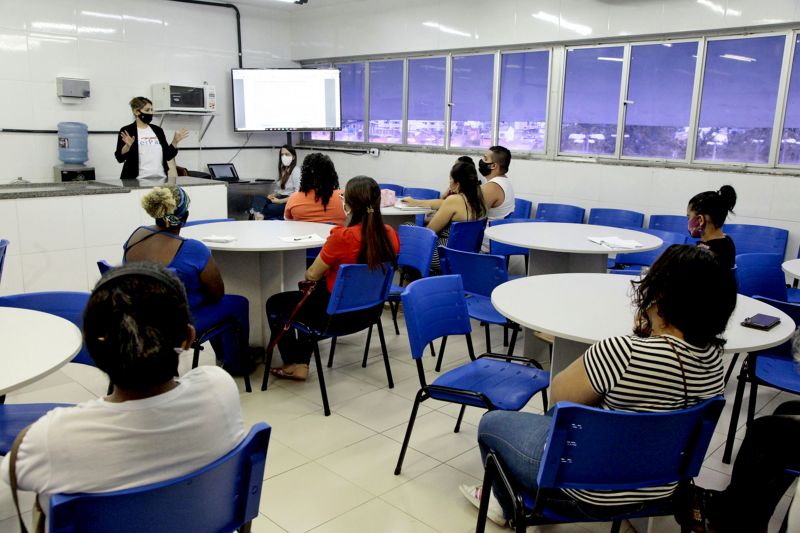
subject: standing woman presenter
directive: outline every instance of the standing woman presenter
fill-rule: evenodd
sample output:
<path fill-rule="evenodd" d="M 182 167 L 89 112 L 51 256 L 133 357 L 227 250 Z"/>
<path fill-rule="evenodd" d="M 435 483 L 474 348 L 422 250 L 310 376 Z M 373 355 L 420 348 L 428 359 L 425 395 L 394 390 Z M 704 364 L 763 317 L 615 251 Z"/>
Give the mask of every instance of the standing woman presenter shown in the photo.
<path fill-rule="evenodd" d="M 185 128 L 175 132 L 172 142 L 168 145 L 164 132 L 160 127 L 150 124 L 153 118 L 153 110 L 152 101 L 144 97 L 135 97 L 130 102 L 130 107 L 135 118 L 134 122 L 120 129 L 115 152 L 115 156 L 118 162 L 123 163 L 120 179 L 131 179 L 155 177 L 160 178 L 166 178 L 168 169 L 167 162 L 177 155 L 177 145 L 188 136 L 188 132 Z"/>

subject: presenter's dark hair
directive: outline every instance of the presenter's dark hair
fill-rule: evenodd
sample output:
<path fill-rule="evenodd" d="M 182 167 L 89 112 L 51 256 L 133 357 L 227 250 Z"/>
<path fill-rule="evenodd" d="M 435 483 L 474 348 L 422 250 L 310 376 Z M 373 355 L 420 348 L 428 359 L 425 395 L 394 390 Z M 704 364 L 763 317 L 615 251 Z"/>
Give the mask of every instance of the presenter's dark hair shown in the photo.
<path fill-rule="evenodd" d="M 279 151 L 278 164 L 278 171 L 280 187 L 281 189 L 285 188 L 286 183 L 297 164 L 297 156 L 295 148 L 292 146 L 284 144 Z M 283 165 L 280 155 L 283 149 L 287 150 L 294 158 L 293 162 L 288 166 Z"/>
<path fill-rule="evenodd" d="M 366 176 L 357 176 L 348 181 L 345 191 L 345 202 L 352 214 L 348 227 L 361 224 L 361 246 L 358 258 L 359 263 L 366 263 L 373 270 L 385 262 L 396 262 L 396 254 L 385 227 L 380 209 L 381 194 L 380 187 L 374 179 Z"/>
<path fill-rule="evenodd" d="M 497 145 L 489 148 L 492 153 L 493 162 L 497 163 L 502 171 L 506 172 L 509 170 L 512 157 L 511 156 L 511 152 L 506 148 L 502 146 Z"/>
<path fill-rule="evenodd" d="M 681 331 L 686 342 L 701 348 L 711 345 L 722 346 L 725 341 L 721 338 L 736 304 L 737 292 L 735 279 L 729 268 L 725 268 L 718 260 L 714 253 L 706 249 L 688 245 L 671 245 L 654 263 L 643 279 L 632 282 L 634 289 L 633 302 L 643 323 L 633 332 L 641 336 L 649 336 L 652 328 L 646 309 L 657 304 L 659 315 L 665 322 Z"/>
<path fill-rule="evenodd" d="M 91 356 L 98 368 L 108 374 L 113 385 L 128 390 L 144 390 L 167 382 L 177 375 L 179 354 L 176 348 L 180 348 L 187 338 L 187 326 L 191 323 L 185 290 L 179 279 L 163 267 L 155 263 L 137 262 L 112 269 L 100 280 L 92 293 L 84 313 L 84 341 Z"/>
<path fill-rule="evenodd" d="M 326 210 L 330 198 L 335 190 L 339 188 L 338 174 L 336 172 L 335 167 L 330 157 L 321 153 L 312 153 L 305 157 L 301 169 L 300 192 L 306 193 L 314 191 L 315 197 L 315 201 L 320 201 Z"/>
<path fill-rule="evenodd" d="M 450 176 L 459 186 L 459 190 L 464 196 L 471 210 L 474 215 L 475 219 L 485 218 L 486 214 L 486 209 L 478 176 L 474 163 L 467 163 L 458 161 L 451 169 Z"/>
<path fill-rule="evenodd" d="M 724 224 L 728 213 L 733 212 L 737 199 L 737 195 L 734 188 L 729 185 L 724 185 L 717 191 L 708 191 L 697 194 L 690 200 L 688 205 L 689 209 L 700 215 L 707 215 L 710 219 L 713 225 L 719 228 Z"/>

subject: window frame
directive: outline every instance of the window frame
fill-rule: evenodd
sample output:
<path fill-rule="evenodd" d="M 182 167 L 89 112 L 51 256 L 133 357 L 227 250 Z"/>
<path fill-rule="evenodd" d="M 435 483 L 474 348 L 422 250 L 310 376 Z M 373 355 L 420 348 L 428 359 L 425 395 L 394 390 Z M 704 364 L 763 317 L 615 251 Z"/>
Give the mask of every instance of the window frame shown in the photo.
<path fill-rule="evenodd" d="M 450 62 L 448 53 L 439 53 L 435 54 L 430 54 L 410 56 L 405 57 L 404 74 L 404 94 L 403 99 L 404 103 L 403 126 L 403 142 L 399 144 L 382 145 L 388 147 L 399 147 L 401 146 L 410 150 L 435 151 L 440 151 L 447 150 L 447 140 L 449 108 L 447 104 L 449 97 L 449 78 Z M 443 142 L 441 146 L 417 145 L 408 143 L 408 109 L 410 104 L 409 100 L 410 82 L 410 61 L 418 59 L 436 59 L 441 58 L 445 60 L 445 87 L 442 95 L 443 103 L 443 118 L 445 130 Z"/>
<path fill-rule="evenodd" d="M 492 147 L 496 140 L 495 132 L 497 128 L 497 123 L 495 111 L 499 97 L 497 92 L 498 84 L 498 74 L 497 63 L 498 51 L 496 48 L 492 50 L 487 50 L 463 52 L 452 52 L 448 54 L 447 82 L 446 86 L 447 92 L 447 98 L 445 102 L 447 118 L 445 124 L 446 135 L 445 142 L 445 146 L 448 151 L 455 154 L 470 154 L 484 147 L 451 147 L 450 140 L 453 102 L 452 100 L 454 59 L 457 57 L 467 57 L 483 55 L 484 56 L 493 56 L 492 105 L 491 115 L 492 117 L 492 123 L 490 127 L 491 143 Z"/>
<path fill-rule="evenodd" d="M 774 128 L 772 141 L 770 163 L 774 164 L 774 168 L 800 169 L 800 162 L 793 164 L 780 164 L 780 159 L 781 143 L 785 126 L 786 115 L 786 111 L 788 103 L 793 63 L 795 54 L 800 53 L 800 47 L 797 47 L 796 41 L 800 38 L 800 30 L 793 30 L 789 32 L 784 55 L 784 64 L 782 68 L 782 76 L 786 76 L 784 82 L 780 85 L 777 101 L 776 121 L 779 121 L 779 127 Z"/>
<path fill-rule="evenodd" d="M 352 64 L 363 64 L 364 73 L 363 74 L 363 83 L 364 99 L 362 113 L 364 132 L 364 139 L 359 141 L 353 141 L 335 140 L 336 131 L 332 131 L 330 145 L 355 146 L 368 143 L 369 100 L 369 64 L 370 60 L 364 59 L 349 59 L 347 60 L 335 61 L 331 62 L 332 68 L 339 68 L 339 65 Z M 344 107 L 342 104 L 342 125 L 344 125 Z M 318 141 L 317 142 L 323 143 L 326 141 Z"/>

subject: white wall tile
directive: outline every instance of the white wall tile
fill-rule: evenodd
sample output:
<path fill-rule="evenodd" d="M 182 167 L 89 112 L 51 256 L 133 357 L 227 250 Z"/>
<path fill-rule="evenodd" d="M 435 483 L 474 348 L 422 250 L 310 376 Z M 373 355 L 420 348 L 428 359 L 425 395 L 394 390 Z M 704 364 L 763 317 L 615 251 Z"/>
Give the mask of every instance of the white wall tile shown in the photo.
<path fill-rule="evenodd" d="M 20 237 L 19 237 L 16 200 L 0 200 L 0 239 L 5 239 L 10 241 L 10 245 L 6 250 L 6 255 L 18 255 L 20 252 Z"/>
<path fill-rule="evenodd" d="M 663 16 L 666 2 L 649 2 L 633 3 L 615 3 L 609 11 L 609 22 L 608 33 L 615 36 L 638 35 L 653 33 L 661 33 L 663 29 Z"/>
<path fill-rule="evenodd" d="M 2 29 L 0 32 L 0 56 L 2 60 L 3 67 L 0 71 L 0 79 L 9 80 L 28 80 L 30 75 L 28 64 L 28 43 L 27 32 L 9 29 Z"/>
<path fill-rule="evenodd" d="M 28 40 L 29 51 L 28 56 L 30 68 L 30 81 L 45 82 L 54 82 L 56 77 L 75 77 L 74 71 L 77 60 L 77 37 L 70 35 L 31 33 Z M 52 94 L 55 98 L 55 90 Z"/>
<path fill-rule="evenodd" d="M 103 0 L 80 0 L 76 6 L 76 20 L 79 36 L 109 40 L 124 40 L 123 10 L 118 2 L 110 2 Z"/>
<path fill-rule="evenodd" d="M 149 45 L 162 45 L 166 39 L 165 34 L 167 30 L 164 18 L 161 14 L 165 3 L 152 0 L 144 0 L 135 3 L 127 2 L 121 5 L 125 38 L 125 42 L 138 43 L 145 43 Z M 115 5 L 120 6 L 120 2 Z"/>
<path fill-rule="evenodd" d="M 77 35 L 76 0 L 67 0 L 55 2 L 44 0 L 29 0 L 23 4 L 19 4 L 17 8 L 26 10 L 28 19 L 27 26 L 30 31 L 42 33 L 73 36 Z"/>
<path fill-rule="evenodd" d="M 0 19 L 0 28 L 19 30 L 27 30 L 27 12 L 17 0 L 0 0 L 0 11 L 3 15 Z"/>
<path fill-rule="evenodd" d="M 4 134 L 0 146 L 0 161 L 4 161 L 0 168 L 0 184 L 4 184 L 18 177 L 23 177 L 31 182 L 53 181 L 53 172 L 52 167 L 57 161 L 57 145 L 54 135 L 27 134 L 23 135 Z"/>
<path fill-rule="evenodd" d="M 0 296 L 5 295 L 16 294 L 24 292 L 22 261 L 22 256 L 18 255 L 7 255 L 5 259 L 2 275 L 0 278 Z"/>
<path fill-rule="evenodd" d="M 236 42 L 236 27 L 235 10 L 228 8 L 198 5 L 188 5 L 175 2 L 162 2 L 157 12 L 165 21 L 164 43 L 167 48 L 193 48 L 205 50 L 222 51 L 235 50 Z M 209 20 L 214 20 L 213 27 L 209 27 Z"/>
<path fill-rule="evenodd" d="M 190 218 L 193 220 L 227 218 L 227 186 L 223 184 L 212 186 L 204 186 L 186 187 L 186 191 L 192 200 L 190 207 Z"/>
<path fill-rule="evenodd" d="M 726 15 L 730 18 L 737 18 L 737 12 L 741 14 L 738 18 L 741 21 L 747 21 L 748 24 L 766 24 L 789 23 L 797 20 L 797 15 L 796 11 L 800 5 L 796 0 L 771 0 L 768 4 L 769 9 L 765 9 L 765 3 L 761 0 L 727 0 L 727 11 Z M 736 25 L 735 22 L 730 25 Z"/>
<path fill-rule="evenodd" d="M 90 247 L 113 245 L 124 242 L 136 226 L 141 208 L 135 200 L 133 193 L 124 193 L 120 194 L 105 194 L 81 196 L 84 222 L 85 246 Z"/>
<path fill-rule="evenodd" d="M 22 255 L 23 280 L 25 292 L 50 291 L 60 290 L 65 291 L 87 291 L 87 269 L 84 249 L 67 250 L 27 254 Z"/>
<path fill-rule="evenodd" d="M 87 278 L 86 282 L 87 290 L 91 290 L 100 278 L 99 270 L 96 263 L 101 260 L 106 260 L 112 265 L 119 265 L 122 263 L 123 249 L 121 245 L 115 245 L 113 246 L 87 247 L 85 250 L 86 268 Z"/>
<path fill-rule="evenodd" d="M 525 0 L 518 0 L 515 9 L 515 33 L 517 42 L 526 43 L 555 41 L 559 39 L 560 0 L 544 0 L 533 3 Z"/>
<path fill-rule="evenodd" d="M 31 198 L 17 200 L 19 231 L 22 255 L 28 254 L 61 250 L 80 249 L 84 247 L 83 222 L 83 212 L 81 198 L 77 196 L 63 197 Z"/>

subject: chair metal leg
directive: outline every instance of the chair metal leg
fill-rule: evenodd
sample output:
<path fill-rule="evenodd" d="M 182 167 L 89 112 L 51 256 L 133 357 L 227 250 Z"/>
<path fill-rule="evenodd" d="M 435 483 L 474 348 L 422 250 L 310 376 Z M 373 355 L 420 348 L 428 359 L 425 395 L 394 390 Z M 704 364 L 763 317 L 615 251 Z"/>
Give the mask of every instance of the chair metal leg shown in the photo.
<path fill-rule="evenodd" d="M 204 349 L 200 343 L 196 341 L 195 341 L 194 345 L 194 349 L 192 367 L 193 369 L 198 367 L 199 363 L 199 355 L 200 351 Z"/>
<path fill-rule="evenodd" d="M 315 338 L 314 345 L 314 357 L 315 361 L 323 404 L 324 414 L 326 416 L 330 416 L 331 412 L 329 406 L 326 388 L 324 380 L 323 369 L 319 349 L 318 341 Z"/>
<path fill-rule="evenodd" d="M 612 526 L 610 530 L 610 533 L 618 533 L 620 532 L 621 524 L 621 520 L 615 520 L 612 522 Z"/>
<path fill-rule="evenodd" d="M 458 433 L 460 431 L 460 427 L 465 411 L 466 407 L 467 406 L 462 404 L 460 410 L 458 418 L 454 429 L 454 433 Z"/>
<path fill-rule="evenodd" d="M 239 533 L 251 533 L 251 531 L 252 521 L 249 521 L 244 524 L 238 529 Z"/>
<path fill-rule="evenodd" d="M 541 392 L 542 396 L 543 408 L 543 410 L 546 414 L 548 410 L 548 401 L 547 388 L 543 388 Z"/>
<path fill-rule="evenodd" d="M 515 327 L 512 327 L 512 334 L 511 339 L 508 350 L 507 355 L 511 356 L 513 353 L 517 339 L 519 330 Z"/>
<path fill-rule="evenodd" d="M 757 395 L 757 390 L 758 386 L 757 379 L 754 375 L 751 380 L 750 391 L 748 406 L 747 417 L 746 422 L 749 427 L 754 418 Z"/>
<path fill-rule="evenodd" d="M 509 344 L 508 331 L 508 326 L 504 326 L 503 329 L 503 344 L 506 348 Z"/>
<path fill-rule="evenodd" d="M 737 423 L 739 414 L 741 407 L 747 374 L 747 361 L 744 361 L 740 372 L 737 377 L 738 383 L 731 415 L 729 428 L 724 450 L 722 461 L 726 464 L 730 464 L 735 437 Z"/>
<path fill-rule="evenodd" d="M 396 334 L 400 335 L 397 319 L 399 308 L 399 302 L 391 302 L 389 303 L 392 314 L 392 318 Z"/>
<path fill-rule="evenodd" d="M 726 372 L 724 379 L 724 385 L 726 386 L 733 372 L 739 356 L 739 353 L 734 353 L 731 360 L 730 364 Z"/>
<path fill-rule="evenodd" d="M 485 332 L 486 352 L 491 352 L 491 346 L 489 323 L 484 323 Z"/>
<path fill-rule="evenodd" d="M 493 461 L 487 461 L 485 468 L 485 472 L 482 487 L 482 491 L 475 533 L 484 533 L 485 529 L 491 492 L 494 472 L 495 469 Z"/>
<path fill-rule="evenodd" d="M 250 379 L 250 375 L 246 372 L 243 376 L 244 381 L 245 385 L 245 389 L 247 393 L 251 393 L 252 392 L 252 388 Z"/>
<path fill-rule="evenodd" d="M 331 344 L 327 366 L 329 368 L 333 367 L 332 366 L 335 352 L 337 337 L 332 337 L 331 340 Z"/>
<path fill-rule="evenodd" d="M 443 336 L 441 342 L 437 362 L 435 368 L 435 372 L 440 372 L 443 359 L 443 355 L 445 350 L 447 340 L 447 336 Z"/>
<path fill-rule="evenodd" d="M 268 379 L 270 374 L 271 365 L 274 349 L 270 351 L 268 350 L 265 355 L 265 364 L 264 373 L 262 381 L 261 390 L 263 391 L 267 390 L 268 383 Z M 270 343 L 272 342 L 270 339 Z"/>
<path fill-rule="evenodd" d="M 5 395 L 0 395 L 0 404 L 4 404 L 5 402 Z"/>
<path fill-rule="evenodd" d="M 372 334 L 373 326 L 371 325 L 368 330 L 364 353 L 362 363 L 362 368 L 365 368 L 367 365 L 367 361 L 368 357 Z"/>
<path fill-rule="evenodd" d="M 400 475 L 402 466 L 407 449 L 410 440 L 410 436 L 412 432 L 419 405 L 424 399 L 425 393 L 425 389 L 420 389 L 415 397 L 414 403 L 408 424 L 407 429 L 401 449 L 397 464 L 393 474 Z"/>
<path fill-rule="evenodd" d="M 432 358 L 433 357 L 436 357 L 436 354 L 433 342 L 432 340 L 429 344 L 430 349 Z"/>
<path fill-rule="evenodd" d="M 378 334 L 386 370 L 388 385 L 390 389 L 394 388 L 394 384 L 391 371 L 390 362 L 386 345 L 385 340 L 384 334 L 380 318 L 377 323 Z"/>

